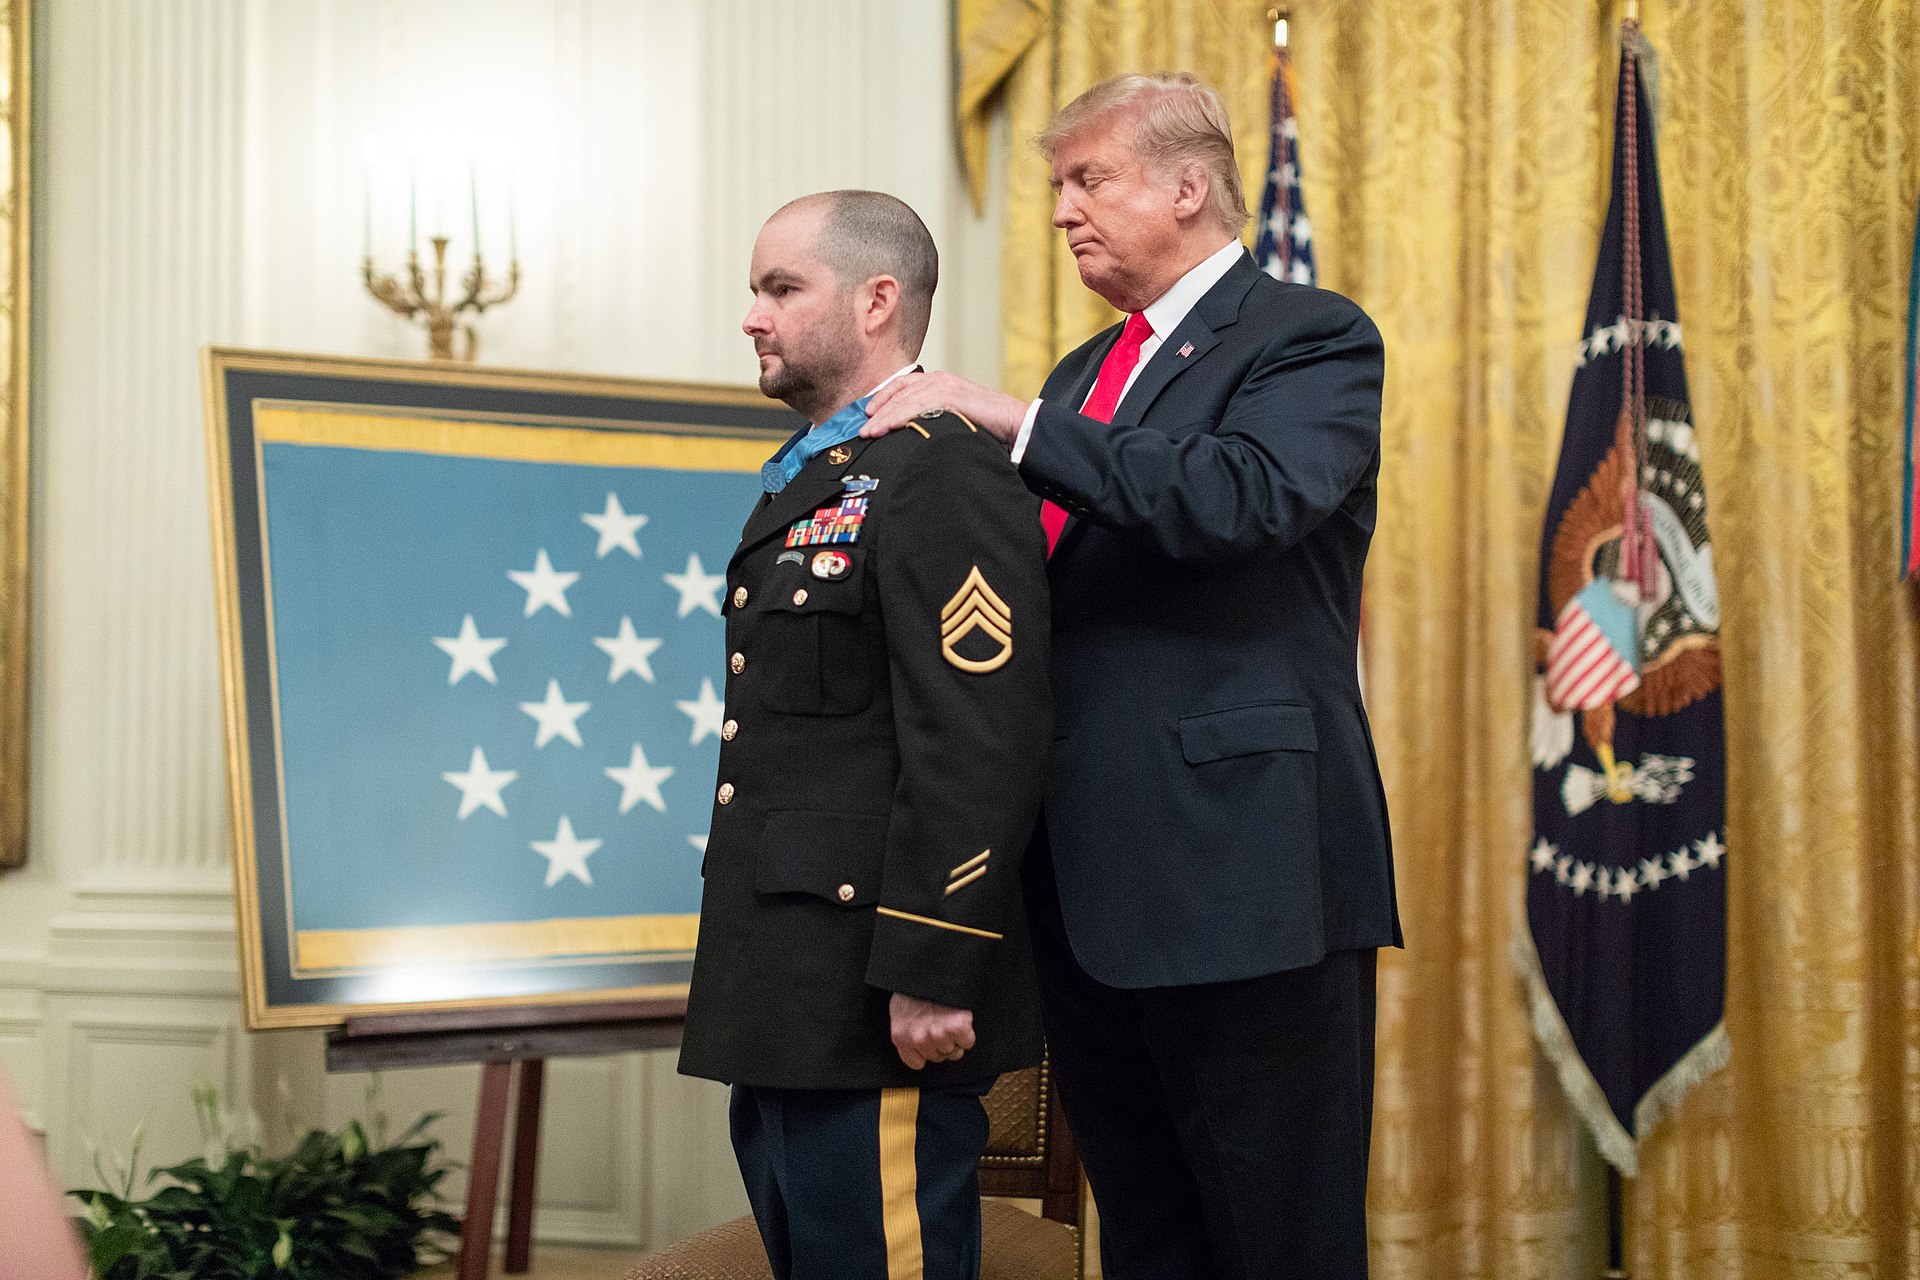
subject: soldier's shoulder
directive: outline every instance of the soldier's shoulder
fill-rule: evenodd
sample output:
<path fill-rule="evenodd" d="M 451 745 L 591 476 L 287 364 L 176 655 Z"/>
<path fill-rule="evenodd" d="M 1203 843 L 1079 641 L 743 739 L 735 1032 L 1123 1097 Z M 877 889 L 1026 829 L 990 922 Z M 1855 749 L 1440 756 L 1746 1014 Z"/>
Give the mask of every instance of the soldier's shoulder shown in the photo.
<path fill-rule="evenodd" d="M 929 442 L 951 438 L 982 437 L 990 441 L 992 437 L 960 412 L 950 409 L 930 409 L 918 415 L 892 435 Z"/>
<path fill-rule="evenodd" d="M 1005 446 L 992 435 L 959 412 L 944 409 L 927 411 L 876 441 L 870 455 L 877 464 L 916 468 L 939 466 L 960 458 L 998 459 L 1010 467 Z"/>

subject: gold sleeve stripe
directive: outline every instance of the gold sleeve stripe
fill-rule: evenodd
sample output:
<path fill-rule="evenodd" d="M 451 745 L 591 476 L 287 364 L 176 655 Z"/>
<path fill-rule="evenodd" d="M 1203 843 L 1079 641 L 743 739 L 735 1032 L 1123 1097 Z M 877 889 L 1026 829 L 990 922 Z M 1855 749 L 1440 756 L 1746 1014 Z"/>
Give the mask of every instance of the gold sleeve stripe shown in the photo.
<path fill-rule="evenodd" d="M 955 880 L 946 887 L 945 894 L 949 895 L 984 875 L 988 869 L 985 865 L 981 865 L 966 875 Z"/>
<path fill-rule="evenodd" d="M 880 1090 L 878 1147 L 880 1172 L 883 1230 L 886 1247 L 888 1280 L 920 1280 L 925 1273 L 920 1221 L 917 1203 L 917 1164 L 915 1156 L 920 1091 L 916 1088 L 889 1088 Z"/>
<path fill-rule="evenodd" d="M 889 907 L 881 906 L 876 909 L 878 914 L 906 921 L 993 940 L 1003 940 L 1004 934 L 979 929 L 903 912 Z"/>
<path fill-rule="evenodd" d="M 924 438 L 931 439 L 930 433 L 916 422 L 909 421 L 906 425 L 910 427 L 917 432 Z"/>
<path fill-rule="evenodd" d="M 950 618 L 964 606 L 980 601 L 985 603 L 992 613 L 996 614 L 1010 625 L 1011 613 L 1010 607 L 988 584 L 978 566 L 974 565 L 960 588 L 942 609 L 942 620 Z"/>
<path fill-rule="evenodd" d="M 950 878 L 957 876 L 979 864 L 985 861 L 990 857 L 991 849 L 984 849 L 981 853 L 957 866 L 950 871 Z"/>

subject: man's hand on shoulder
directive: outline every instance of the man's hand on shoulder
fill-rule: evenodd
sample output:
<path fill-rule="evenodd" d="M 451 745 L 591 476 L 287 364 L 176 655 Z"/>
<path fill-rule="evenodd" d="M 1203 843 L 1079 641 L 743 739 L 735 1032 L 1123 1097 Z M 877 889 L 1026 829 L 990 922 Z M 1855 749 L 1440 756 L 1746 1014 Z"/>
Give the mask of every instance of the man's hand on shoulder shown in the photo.
<path fill-rule="evenodd" d="M 876 438 L 903 427 L 924 411 L 945 409 L 963 414 L 977 426 L 1011 447 L 1027 410 L 1027 403 L 948 372 L 904 374 L 881 389 L 868 406 L 869 421 L 860 434 Z"/>
<path fill-rule="evenodd" d="M 920 1070 L 929 1062 L 956 1061 L 976 1043 L 971 1010 L 952 1008 L 896 992 L 890 999 L 891 1038 L 901 1059 L 910 1069 Z"/>

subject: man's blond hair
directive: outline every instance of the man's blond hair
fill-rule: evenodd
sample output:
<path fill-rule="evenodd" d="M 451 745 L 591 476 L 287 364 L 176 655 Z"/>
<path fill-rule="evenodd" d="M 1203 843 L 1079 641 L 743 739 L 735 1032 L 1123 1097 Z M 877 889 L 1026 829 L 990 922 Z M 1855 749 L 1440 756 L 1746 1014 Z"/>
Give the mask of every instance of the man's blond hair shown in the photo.
<path fill-rule="evenodd" d="M 1061 109 L 1034 143 L 1048 160 L 1066 139 L 1122 113 L 1133 114 L 1135 126 L 1134 150 L 1142 162 L 1169 173 L 1196 164 L 1209 178 L 1208 211 L 1224 229 L 1237 236 L 1249 218 L 1234 153 L 1233 138 L 1227 107 L 1218 92 L 1189 72 L 1157 72 L 1120 74 L 1092 87 Z"/>

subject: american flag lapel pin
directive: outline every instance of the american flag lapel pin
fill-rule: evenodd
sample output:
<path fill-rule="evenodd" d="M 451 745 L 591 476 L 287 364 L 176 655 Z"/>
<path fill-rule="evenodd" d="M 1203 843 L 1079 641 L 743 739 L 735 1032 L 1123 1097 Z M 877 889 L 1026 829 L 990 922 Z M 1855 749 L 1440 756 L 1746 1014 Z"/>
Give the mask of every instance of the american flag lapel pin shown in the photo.
<path fill-rule="evenodd" d="M 1178 351 L 1178 356 L 1183 359 L 1191 355 L 1194 349 L 1192 342 L 1186 342 Z"/>

